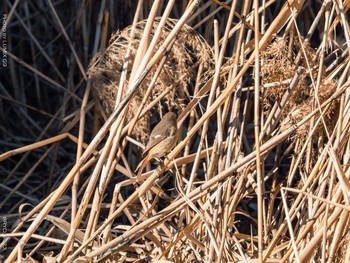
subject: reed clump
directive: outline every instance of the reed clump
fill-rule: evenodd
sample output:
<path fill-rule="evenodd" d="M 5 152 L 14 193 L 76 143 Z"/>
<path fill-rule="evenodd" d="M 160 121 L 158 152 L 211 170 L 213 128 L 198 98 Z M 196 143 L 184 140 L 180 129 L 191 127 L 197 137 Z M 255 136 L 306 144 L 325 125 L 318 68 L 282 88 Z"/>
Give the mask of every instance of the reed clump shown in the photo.
<path fill-rule="evenodd" d="M 319 69 L 320 57 L 316 50 L 311 47 L 309 42 L 304 39 L 299 39 L 295 38 L 278 38 L 261 53 L 261 62 L 262 60 L 261 75 L 263 84 L 268 86 L 263 93 L 263 106 L 268 113 L 275 103 L 281 104 L 284 94 L 290 93 L 289 98 L 283 106 L 280 117 L 282 121 L 280 127 L 282 131 L 299 122 L 321 104 L 329 98 L 334 93 L 337 86 L 337 81 L 333 79 L 327 79 L 325 68 L 323 65 Z M 335 100 L 322 115 L 324 122 L 320 122 L 314 132 L 315 136 L 326 136 L 326 130 L 334 130 L 335 121 L 338 117 L 338 112 L 339 100 Z M 308 136 L 310 129 L 311 120 L 297 129 L 297 136 Z M 291 82 L 297 71 L 298 73 L 296 80 L 291 88 Z M 316 82 L 320 73 L 320 83 Z M 320 117 L 320 113 L 317 113 L 314 118 Z"/>
<path fill-rule="evenodd" d="M 139 120 L 137 125 L 133 131 L 132 135 L 144 143 L 146 142 L 150 133 L 150 119 L 153 112 L 164 112 L 174 110 L 181 113 L 187 103 L 193 95 L 193 91 L 189 86 L 190 82 L 194 80 L 196 72 L 200 64 L 205 74 L 202 75 L 202 84 L 212 75 L 214 66 L 212 49 L 200 34 L 187 25 L 184 25 L 177 35 L 176 40 L 169 51 L 166 55 L 166 60 L 150 94 L 147 97 L 143 106 L 147 106 L 157 97 L 170 87 L 170 91 L 164 96 L 156 106 L 156 110 L 149 111 Z M 89 77 L 92 79 L 94 92 L 97 98 L 101 103 L 105 113 L 108 117 L 115 107 L 118 89 L 122 89 L 122 98 L 128 91 L 129 80 L 134 60 L 142 38 L 147 20 L 139 21 L 135 26 L 135 31 L 131 35 L 132 25 L 126 28 L 113 34 L 106 49 L 97 53 L 92 60 L 88 70 Z M 131 121 L 140 107 L 160 63 L 158 61 L 152 68 L 145 78 L 130 102 L 126 117 L 127 122 Z M 155 48 L 152 53 L 153 56 L 159 48 L 169 48 L 162 46 L 164 42 L 178 20 L 172 19 L 168 19 L 165 25 L 162 29 Z M 152 40 L 160 22 L 160 17 L 156 17 L 148 37 L 148 43 Z M 125 59 L 127 60 L 126 73 L 126 80 L 123 86 L 118 85 L 122 73 Z"/>

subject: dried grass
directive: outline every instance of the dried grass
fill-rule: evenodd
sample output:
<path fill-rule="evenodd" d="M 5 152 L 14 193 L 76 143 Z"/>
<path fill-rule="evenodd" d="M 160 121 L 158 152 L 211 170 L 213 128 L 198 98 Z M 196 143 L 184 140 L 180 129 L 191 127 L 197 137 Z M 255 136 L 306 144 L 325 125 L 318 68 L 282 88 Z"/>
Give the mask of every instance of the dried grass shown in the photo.
<path fill-rule="evenodd" d="M 264 6 L 257 1 L 198 2 L 160 1 L 84 1 L 78 6 L 66 1 L 54 1 L 6 1 L 3 11 L 7 14 L 6 27 L 8 65 L 3 70 L 0 85 L 0 161 L 1 257 L 8 262 L 20 261 L 103 262 L 349 262 L 349 155 L 349 43 L 347 23 L 348 2 L 333 1 L 317 2 L 297 0 L 285 2 L 267 1 Z M 146 142 L 150 129 L 168 109 L 179 112 L 178 124 L 182 129 L 181 141 L 165 158 L 151 163 L 138 179 L 133 172 L 140 159 L 141 146 Z"/>
<path fill-rule="evenodd" d="M 263 84 L 269 87 L 264 90 L 263 103 L 266 112 L 270 111 L 274 103 L 281 103 L 283 96 L 290 87 L 288 81 L 292 80 L 299 67 L 301 68 L 294 87 L 287 102 L 283 107 L 280 118 L 283 120 L 280 125 L 282 131 L 296 123 L 298 123 L 316 107 L 315 98 L 321 103 L 327 100 L 334 92 L 337 86 L 337 81 L 332 79 L 327 79 L 324 68 L 318 69 L 319 57 L 316 50 L 311 48 L 309 43 L 302 38 L 300 43 L 298 39 L 294 38 L 288 43 L 288 38 L 279 38 L 273 42 L 269 47 L 261 53 L 261 59 L 262 63 L 261 74 Z M 339 105 L 339 100 L 333 102 L 323 116 L 325 123 L 328 125 L 324 128 L 321 122 L 315 131 L 315 135 L 326 135 L 324 129 L 333 130 L 335 124 L 334 120 L 338 118 L 336 110 Z M 310 129 L 309 123 L 307 123 L 297 130 L 297 137 L 304 137 Z M 317 79 L 318 70 L 322 71 L 320 86 L 316 88 L 311 82 Z M 303 46 L 303 51 L 301 48 L 301 42 Z M 270 83 L 274 83 L 274 85 L 269 86 Z M 318 113 L 315 117 L 320 117 Z"/>
<path fill-rule="evenodd" d="M 181 113 L 185 105 L 193 94 L 188 88 L 190 81 L 194 79 L 194 75 L 200 64 L 206 73 L 201 82 L 203 82 L 212 75 L 213 67 L 213 55 L 211 49 L 202 36 L 186 24 L 179 32 L 173 45 L 168 54 L 165 62 L 150 95 L 147 99 L 145 105 L 142 105 L 142 101 L 146 94 L 147 90 L 157 69 L 159 63 L 155 65 L 145 78 L 132 99 L 131 99 L 126 118 L 127 122 L 131 121 L 141 106 L 147 106 L 161 94 L 167 87 L 172 87 L 170 91 L 165 95 L 157 106 L 156 112 L 177 111 Z M 129 79 L 132 69 L 133 64 L 144 30 L 147 21 L 143 20 L 135 25 L 135 29 L 134 36 L 131 36 L 132 25 L 126 28 L 113 34 L 106 50 L 100 52 L 95 55 L 89 67 L 88 73 L 93 82 L 93 89 L 97 97 L 101 102 L 103 108 L 107 116 L 111 114 L 114 108 L 118 92 L 118 85 L 123 68 L 124 61 L 129 47 L 127 71 L 127 79 Z M 150 120 L 152 112 L 147 112 L 144 117 L 139 120 L 137 125 L 133 131 L 133 136 L 145 143 L 150 133 Z M 162 31 L 156 45 L 153 55 L 162 45 L 177 21 L 173 19 L 168 19 L 165 26 Z M 153 23 L 149 36 L 149 41 L 154 38 L 154 34 L 159 24 L 160 19 L 158 16 Z M 126 81 L 122 92 L 122 98 L 127 93 L 128 81 Z"/>

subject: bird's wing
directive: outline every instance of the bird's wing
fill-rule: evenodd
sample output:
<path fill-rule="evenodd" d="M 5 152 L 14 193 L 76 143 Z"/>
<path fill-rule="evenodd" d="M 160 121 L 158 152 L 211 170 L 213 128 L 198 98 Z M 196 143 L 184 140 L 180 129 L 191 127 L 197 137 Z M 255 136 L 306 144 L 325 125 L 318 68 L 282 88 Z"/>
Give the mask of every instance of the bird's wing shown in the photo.
<path fill-rule="evenodd" d="M 157 135 L 153 137 L 151 137 L 142 154 L 143 157 L 151 148 L 152 148 L 166 138 L 166 136 L 161 135 Z"/>

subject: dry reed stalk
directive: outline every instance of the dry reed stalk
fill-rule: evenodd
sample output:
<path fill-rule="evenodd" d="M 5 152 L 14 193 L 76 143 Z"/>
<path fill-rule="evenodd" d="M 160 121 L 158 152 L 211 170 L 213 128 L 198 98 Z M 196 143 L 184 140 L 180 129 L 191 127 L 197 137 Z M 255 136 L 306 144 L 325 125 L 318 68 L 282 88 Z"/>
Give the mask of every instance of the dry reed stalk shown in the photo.
<path fill-rule="evenodd" d="M 260 80 L 259 76 L 260 72 L 259 49 L 259 45 L 260 37 L 258 33 L 260 30 L 259 17 L 258 10 L 259 6 L 259 2 L 256 0 L 254 2 L 254 25 L 255 33 L 254 40 L 255 40 L 254 44 L 255 48 L 254 52 L 255 56 L 254 67 L 254 80 L 255 78 L 254 87 L 254 133 L 256 153 L 256 170 L 257 174 L 256 178 L 257 184 L 257 205 L 258 215 L 257 219 L 258 229 L 258 258 L 262 263 L 264 244 L 264 228 L 267 228 L 264 225 L 264 208 L 265 204 L 263 202 L 264 188 L 265 190 L 262 171 L 261 155 L 260 150 L 260 126 L 259 122 L 260 118 Z"/>

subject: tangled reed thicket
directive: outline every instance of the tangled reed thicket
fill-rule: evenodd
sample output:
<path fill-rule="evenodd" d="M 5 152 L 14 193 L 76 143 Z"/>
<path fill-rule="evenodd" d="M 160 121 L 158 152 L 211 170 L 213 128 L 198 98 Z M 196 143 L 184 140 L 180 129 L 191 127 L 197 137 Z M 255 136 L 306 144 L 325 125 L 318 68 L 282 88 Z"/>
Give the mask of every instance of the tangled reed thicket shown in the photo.
<path fill-rule="evenodd" d="M 81 2 L 50 1 L 7 1 L 3 6 L 2 42 L 7 41 L 7 47 L 0 47 L 7 64 L 2 64 L 0 80 L 0 175 L 0 205 L 2 222 L 1 259 L 12 263 L 18 258 L 32 262 L 48 261 L 71 262 L 242 262 L 350 262 L 349 233 L 349 126 L 350 122 L 348 9 L 350 1 L 228 1 L 224 2 L 214 1 L 85 1 Z M 182 135 L 176 147 L 164 158 L 152 161 L 139 178 L 132 172 L 139 162 L 142 146 L 147 142 L 149 133 L 162 115 L 169 110 L 177 112 Z"/>
<path fill-rule="evenodd" d="M 337 84 L 337 80 L 331 79 L 327 79 L 326 71 L 323 65 L 319 73 L 318 68 L 320 61 L 316 50 L 310 47 L 309 42 L 302 39 L 292 39 L 288 44 L 288 39 L 280 38 L 275 41 L 261 53 L 261 62 L 262 60 L 261 75 L 263 83 L 274 83 L 274 85 L 267 87 L 263 93 L 263 97 L 265 112 L 269 112 L 274 103 L 283 103 L 285 100 L 281 114 L 281 128 L 285 129 L 294 123 L 298 123 L 316 107 L 315 97 L 320 104 L 330 98 L 335 91 Z M 328 129 L 334 129 L 335 121 L 338 117 L 336 110 L 339 100 L 332 102 L 327 111 L 323 113 L 323 117 Z M 310 129 L 310 122 L 297 129 L 297 135 L 302 136 L 306 135 Z M 320 123 L 315 131 L 316 135 L 325 135 L 325 131 L 322 123 Z M 317 82 L 318 74 L 320 74 L 320 82 L 316 89 L 311 87 Z M 296 81 L 291 84 L 284 81 L 288 80 L 292 80 L 295 75 Z M 282 98 L 287 95 L 288 101 Z"/>
<path fill-rule="evenodd" d="M 185 24 L 178 34 L 175 42 L 168 47 L 163 47 L 168 49 L 165 62 L 160 62 L 156 63 L 141 84 L 134 97 L 130 100 L 130 104 L 126 116 L 126 122 L 130 121 L 136 114 L 141 106 L 148 105 L 170 87 L 169 91 L 161 100 L 163 103 L 156 105 L 158 112 L 174 110 L 181 112 L 193 94 L 188 88 L 190 81 L 194 79 L 194 73 L 200 64 L 205 74 L 200 82 L 203 82 L 212 75 L 213 67 L 213 54 L 210 47 L 200 34 Z M 140 44 L 147 19 L 137 23 L 132 34 L 133 27 L 130 26 L 113 34 L 106 50 L 97 53 L 93 59 L 88 71 L 89 76 L 93 83 L 94 91 L 98 99 L 100 100 L 105 113 L 108 117 L 115 107 L 118 89 L 122 88 L 121 97 L 125 96 L 129 82 L 128 80 L 132 71 L 133 62 Z M 149 127 L 150 118 L 152 112 L 150 111 L 138 121 L 137 125 L 133 130 L 133 136 L 141 140 L 145 143 L 150 132 Z M 153 55 L 162 45 L 178 20 L 168 19 L 159 36 Z M 152 41 L 155 32 L 159 24 L 160 19 L 158 16 L 153 23 L 147 42 Z M 127 58 L 126 80 L 123 86 L 118 86 L 120 82 L 120 78 L 123 71 L 123 66 L 126 56 Z M 150 96 L 146 96 L 148 88 L 151 88 Z M 156 82 L 152 85 L 152 79 L 156 75 Z M 159 66 L 163 69 L 157 74 Z M 162 108 L 166 105 L 165 109 Z"/>

